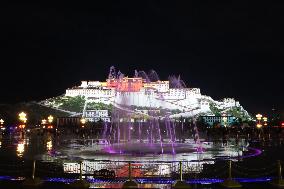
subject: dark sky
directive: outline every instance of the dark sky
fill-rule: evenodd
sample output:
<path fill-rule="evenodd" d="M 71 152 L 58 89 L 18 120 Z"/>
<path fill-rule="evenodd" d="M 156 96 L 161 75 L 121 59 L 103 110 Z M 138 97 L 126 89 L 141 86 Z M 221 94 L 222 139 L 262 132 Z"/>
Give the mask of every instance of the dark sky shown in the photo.
<path fill-rule="evenodd" d="M 189 87 L 200 87 L 202 93 L 211 96 L 215 99 L 220 99 L 224 97 L 233 97 L 240 101 L 244 108 L 253 113 L 258 112 L 268 113 L 273 107 L 279 110 L 284 110 L 283 96 L 284 26 L 284 4 L 258 3 L 252 4 L 228 1 L 224 4 L 210 4 L 155 1 L 126 1 L 122 2 L 114 1 L 102 1 L 96 4 L 66 4 L 62 5 L 38 4 L 12 4 L 0 5 L 1 27 L 1 96 L 0 103 L 11 103 L 34 100 L 39 100 L 63 94 L 66 88 L 80 84 L 80 80 L 103 80 L 108 76 L 109 67 L 113 65 L 131 77 L 135 69 L 147 71 L 154 68 L 159 74 L 161 79 L 166 79 L 170 75 L 180 75 Z"/>

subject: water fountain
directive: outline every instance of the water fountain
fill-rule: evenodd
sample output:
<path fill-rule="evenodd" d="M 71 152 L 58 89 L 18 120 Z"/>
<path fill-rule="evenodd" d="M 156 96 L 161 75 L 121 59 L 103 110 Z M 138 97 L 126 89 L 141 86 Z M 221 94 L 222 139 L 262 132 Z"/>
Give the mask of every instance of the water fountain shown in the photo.
<path fill-rule="evenodd" d="M 229 144 L 225 147 L 212 142 L 204 142 L 199 134 L 196 118 L 173 118 L 171 108 L 183 106 L 174 105 L 166 110 L 159 107 L 167 107 L 170 103 L 167 98 L 163 98 L 163 94 L 159 94 L 155 96 L 152 90 L 158 90 L 155 88 L 150 88 L 154 81 L 158 81 L 159 77 L 156 72 L 152 70 L 149 74 L 143 71 L 135 71 L 134 78 L 125 77 L 120 71 L 116 72 L 114 67 L 111 67 L 107 84 L 111 84 L 115 92 L 115 96 L 110 103 L 114 106 L 111 112 L 111 123 L 104 122 L 101 126 L 102 129 L 98 139 L 93 138 L 89 139 L 78 139 L 80 146 L 70 145 L 71 142 L 64 142 L 57 151 L 62 158 L 64 163 L 64 171 L 71 173 L 77 172 L 72 167 L 83 166 L 85 172 L 91 173 L 95 170 L 114 170 L 117 177 L 123 177 L 127 176 L 127 166 L 130 173 L 130 162 L 133 166 L 133 177 L 149 177 L 149 173 L 154 177 L 168 177 L 180 170 L 182 176 L 182 170 L 189 172 L 201 172 L 203 168 L 203 164 L 213 164 L 215 160 L 235 158 L 239 158 L 242 156 L 251 156 L 262 153 L 253 149 L 244 153 L 243 152 L 248 148 L 236 148 Z M 169 83 L 171 88 L 184 88 L 185 84 L 180 77 L 170 76 Z M 174 186 L 184 186 L 181 177 Z M 80 164 L 72 162 L 66 162 L 71 160 L 76 161 L 80 160 Z M 131 172 L 128 180 L 131 182 Z M 247 145 L 245 144 L 239 144 L 240 147 Z M 149 87 L 140 87 L 142 84 Z M 138 99 L 143 99 L 142 103 Z M 159 101 L 159 104 L 153 101 Z M 87 103 L 84 107 L 86 110 Z"/>
<path fill-rule="evenodd" d="M 155 71 L 151 70 L 148 74 L 144 71 L 139 71 L 135 70 L 134 77 L 132 78 L 125 77 L 123 73 L 119 71 L 117 73 L 114 67 L 111 66 L 107 82 L 115 91 L 115 96 L 112 100 L 113 108 L 111 112 L 111 123 L 103 123 L 102 127 L 102 131 L 97 145 L 93 145 L 93 138 L 90 146 L 85 146 L 78 150 L 71 147 L 62 150 L 63 154 L 72 157 L 78 157 L 87 159 L 122 160 L 130 161 L 151 159 L 153 161 L 159 160 L 168 161 L 177 161 L 181 160 L 186 161 L 208 159 L 212 159 L 218 155 L 224 157 L 228 154 L 231 156 L 239 156 L 242 152 L 232 148 L 214 147 L 212 142 L 203 142 L 204 140 L 200 138 L 199 131 L 196 122 L 196 118 L 173 118 L 171 110 L 172 107 L 183 107 L 175 104 L 169 109 L 162 109 L 159 107 L 167 107 L 171 102 L 164 99 L 162 94 L 152 92 L 156 89 L 150 86 L 160 79 Z M 180 77 L 170 76 L 169 81 L 170 88 L 185 88 L 186 86 Z"/>
<path fill-rule="evenodd" d="M 124 76 L 120 71 L 117 74 L 114 67 L 111 67 L 109 77 L 109 79 L 115 79 L 117 83 L 116 88 L 116 95 L 114 105 L 112 112 L 112 122 L 109 124 L 105 124 L 103 132 L 103 138 L 109 143 L 103 150 L 106 152 L 121 154 L 165 154 L 174 154 L 182 152 L 195 152 L 195 148 L 197 152 L 202 152 L 201 144 L 198 133 L 198 130 L 195 123 L 194 127 L 196 142 L 191 144 L 187 144 L 181 143 L 181 140 L 177 141 L 177 138 L 181 138 L 176 133 L 182 134 L 183 132 L 184 123 L 179 124 L 175 120 L 170 118 L 168 113 L 156 115 L 155 112 L 156 107 L 148 107 L 147 113 L 137 111 L 129 102 L 131 97 L 129 93 L 136 93 L 137 97 L 142 94 L 138 91 L 133 91 L 133 87 L 131 84 L 127 83 L 126 89 L 123 82 Z M 139 71 L 135 70 L 134 78 L 138 79 L 142 79 L 147 83 L 159 80 L 159 77 L 155 71 L 151 70 L 149 74 L 143 71 Z M 173 88 L 180 88 L 185 87 L 184 82 L 178 77 L 170 76 L 170 83 Z M 150 93 L 147 89 L 143 92 L 146 94 Z M 147 98 L 151 101 L 151 97 Z"/>

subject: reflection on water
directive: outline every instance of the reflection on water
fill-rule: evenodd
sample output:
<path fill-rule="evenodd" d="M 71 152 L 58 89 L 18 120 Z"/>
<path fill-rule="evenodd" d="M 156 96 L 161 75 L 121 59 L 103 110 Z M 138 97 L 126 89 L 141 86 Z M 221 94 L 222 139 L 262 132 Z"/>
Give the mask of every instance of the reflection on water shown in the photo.
<path fill-rule="evenodd" d="M 241 157 L 245 154 L 249 154 L 248 149 L 249 144 L 245 140 L 240 140 L 237 145 L 233 140 L 229 141 L 225 144 L 221 142 L 203 142 L 204 153 L 196 153 L 195 150 L 194 141 L 190 139 L 187 143 L 176 143 L 176 150 L 177 154 L 166 154 L 152 153 L 152 151 L 159 150 L 160 146 L 159 144 L 152 144 L 150 145 L 142 143 L 135 143 L 124 146 L 118 146 L 116 145 L 110 146 L 94 142 L 96 139 L 70 139 L 66 140 L 67 137 L 57 137 L 50 133 L 47 133 L 42 135 L 15 135 L 0 139 L 0 147 L 2 151 L 4 150 L 9 151 L 13 150 L 13 154 L 21 158 L 31 158 L 35 157 L 50 161 L 50 159 L 75 159 L 94 160 L 127 161 L 193 161 L 223 159 L 234 157 Z M 110 155 L 110 149 L 115 151 L 116 149 L 121 147 L 123 149 L 124 153 L 114 153 Z M 140 153 L 136 154 L 137 149 L 141 149 L 149 151 L 149 153 Z M 164 150 L 168 147 L 165 143 L 164 145 Z M 15 148 L 10 148 L 12 144 Z"/>
<path fill-rule="evenodd" d="M 18 143 L 17 146 L 16 153 L 17 151 L 17 156 L 19 157 L 23 157 L 23 156 L 25 149 L 25 145 L 24 141 L 22 141 Z"/>
<path fill-rule="evenodd" d="M 53 147 L 52 137 L 49 133 L 47 136 L 46 144 L 46 148 L 47 152 L 51 152 L 51 151 Z"/>
<path fill-rule="evenodd" d="M 48 152 L 50 152 L 52 149 L 52 140 L 48 140 L 50 141 L 47 141 L 46 146 Z"/>
<path fill-rule="evenodd" d="M 117 184 L 119 183 L 92 183 L 91 184 L 90 188 L 122 188 L 123 184 L 121 183 Z M 157 188 L 170 189 L 173 187 L 169 184 L 147 184 L 143 183 L 145 184 L 139 184 L 138 186 L 142 188 Z"/>
<path fill-rule="evenodd" d="M 173 172 L 178 172 L 178 167 L 179 161 L 183 161 L 183 171 L 198 173 L 202 172 L 205 164 L 214 164 L 216 160 L 237 157 L 241 157 L 244 155 L 253 153 L 248 148 L 249 144 L 245 140 L 241 140 L 236 144 L 234 140 L 229 140 L 226 144 L 219 141 L 215 142 L 202 142 L 204 152 L 198 154 L 195 150 L 195 145 L 193 139 L 187 140 L 187 143 L 176 143 L 176 150 L 177 154 L 152 154 L 150 150 L 155 150 L 160 147 L 160 145 L 139 143 L 125 146 L 124 151 L 128 150 L 129 153 L 126 152 L 121 154 L 110 154 L 106 145 L 98 142 L 94 139 L 74 139 L 74 138 L 66 140 L 67 137 L 58 137 L 50 133 L 46 133 L 42 135 L 37 134 L 33 135 L 24 135 L 8 137 L 4 139 L 2 138 L 1 150 L 13 150 L 13 154 L 20 158 L 33 158 L 35 157 L 44 161 L 53 162 L 60 162 L 61 165 L 65 173 L 79 173 L 80 166 L 77 160 L 81 159 L 83 163 L 82 166 L 82 172 L 92 174 L 96 170 L 106 169 L 115 171 L 115 175 L 123 177 L 127 177 L 128 166 L 127 162 L 132 160 L 133 172 L 136 176 L 169 176 Z M 131 154 L 131 150 L 135 150 L 138 148 L 148 150 L 149 153 L 142 154 Z M 10 148 L 8 145 L 12 143 L 15 148 Z"/>
<path fill-rule="evenodd" d="M 139 162 L 131 164 L 132 172 L 132 177 L 170 177 L 172 172 L 179 172 L 179 162 L 160 162 L 144 161 Z M 128 177 L 129 173 L 129 166 L 128 162 L 122 161 L 95 161 L 83 160 L 81 166 L 83 174 L 93 174 L 94 170 L 103 170 L 105 169 L 114 171 L 117 177 Z M 200 162 L 182 162 L 184 172 L 197 173 L 202 172 L 204 164 L 214 164 L 214 161 L 204 161 Z M 64 173 L 80 173 L 80 164 L 72 162 L 73 163 L 66 161 L 63 163 Z"/>
<path fill-rule="evenodd" d="M 16 151 L 16 155 L 21 158 L 23 157 L 25 152 L 28 149 L 26 149 L 30 144 L 30 140 L 26 135 L 21 133 L 17 141 Z"/>
<path fill-rule="evenodd" d="M 197 153 L 195 149 L 195 145 L 194 141 L 188 140 L 188 143 L 179 143 L 175 144 L 176 154 L 168 153 L 161 154 L 155 152 L 159 152 L 160 144 L 135 143 L 127 144 L 106 146 L 102 144 L 98 143 L 88 142 L 91 140 L 65 140 L 61 147 L 58 151 L 61 155 L 75 158 L 92 159 L 102 160 L 106 160 L 131 161 L 149 161 L 147 160 L 156 161 L 195 161 L 213 159 L 218 159 L 223 158 L 223 159 L 235 157 L 242 157 L 245 151 L 247 154 L 249 145 L 245 140 L 240 140 L 236 146 L 235 141 L 230 141 L 225 144 L 218 142 L 206 142 L 202 143 L 204 151 L 201 153 Z M 171 145 L 163 145 L 164 153 L 167 149 L 167 148 L 171 149 Z M 119 149 L 123 152 L 119 153 L 115 152 L 120 152 Z"/>
<path fill-rule="evenodd" d="M 185 144 L 183 143 L 176 144 L 176 150 L 181 152 L 177 154 L 131 154 L 127 153 L 117 154 L 109 154 L 108 151 L 104 151 L 105 145 L 96 144 L 88 142 L 80 140 L 72 141 L 66 141 L 65 145 L 62 145 L 58 151 L 61 156 L 76 159 L 84 159 L 82 162 L 82 173 L 92 174 L 94 170 L 103 170 L 101 169 L 113 170 L 118 177 L 127 177 L 128 173 L 128 161 L 132 161 L 133 174 L 137 177 L 160 176 L 170 177 L 172 172 L 178 172 L 179 166 L 179 161 L 183 161 L 183 171 L 190 173 L 202 173 L 205 164 L 214 164 L 216 160 L 232 159 L 237 161 L 238 159 L 247 155 L 254 155 L 257 153 L 249 147 L 249 143 L 244 140 L 240 140 L 236 145 L 235 140 L 229 141 L 227 143 L 217 142 L 203 142 L 204 152 L 200 153 L 191 150 L 194 146 L 190 142 Z M 81 164 L 63 160 L 64 173 L 78 173 Z M 149 146 L 139 143 L 125 146 L 124 150 L 130 150 L 139 148 L 144 149 L 147 147 L 151 148 L 155 147 L 153 143 Z"/>
<path fill-rule="evenodd" d="M 261 168 L 265 167 L 262 161 L 264 160 L 269 163 L 274 162 L 276 158 L 283 159 L 284 155 L 280 153 L 283 149 L 282 140 L 273 140 L 256 143 L 250 140 L 250 144 L 245 140 L 241 139 L 237 141 L 234 139 L 230 139 L 225 143 L 221 140 L 207 141 L 203 141 L 202 145 L 204 149 L 204 153 L 197 153 L 191 150 L 194 146 L 190 142 L 181 144 L 176 148 L 181 152 L 175 155 L 169 154 L 141 154 L 133 155 L 125 153 L 121 154 L 110 153 L 106 150 L 108 146 L 103 143 L 96 142 L 96 139 L 77 139 L 72 136 L 71 137 L 62 135 L 58 136 L 46 133 L 44 134 L 30 134 L 18 136 L 13 135 L 0 137 L 0 161 L 8 160 L 11 157 L 9 164 L 13 165 L 14 157 L 19 157 L 16 159 L 27 160 L 34 158 L 44 160 L 37 163 L 37 172 L 45 176 L 57 177 L 55 173 L 63 177 L 69 173 L 80 173 L 80 166 L 79 162 L 83 162 L 81 166 L 84 177 L 93 178 L 94 171 L 107 170 L 115 173 L 118 178 L 117 183 L 108 183 L 102 182 L 95 177 L 94 181 L 91 185 L 91 188 L 121 188 L 122 184 L 119 180 L 122 177 L 127 178 L 129 174 L 128 160 L 133 162 L 131 164 L 132 176 L 139 179 L 140 186 L 144 188 L 148 187 L 163 188 L 171 188 L 170 182 L 162 182 L 154 180 L 144 180 L 139 178 L 156 178 L 160 177 L 165 178 L 177 178 L 179 171 L 179 161 L 183 161 L 182 168 L 184 174 L 184 178 L 197 174 L 198 178 L 223 178 L 227 172 L 227 163 L 219 160 L 225 160 L 234 158 L 233 160 L 242 162 L 241 166 L 253 170 L 259 167 Z M 139 147 L 142 149 L 148 147 L 150 150 L 160 146 L 155 144 L 149 145 L 139 145 L 131 145 L 124 150 L 131 150 Z M 260 148 L 264 152 L 260 158 L 247 158 L 261 153 Z M 261 175 L 263 171 L 262 170 L 256 174 Z M 249 174 L 245 171 L 242 175 Z M 14 170 L 19 171 L 18 166 Z M 212 188 L 210 184 L 207 188 Z M 0 167 L 0 170 L 6 168 Z M 205 175 L 209 177 L 201 177 Z M 208 181 L 208 183 L 216 181 Z M 267 144 L 267 147 L 262 147 Z M 198 175 L 201 171 L 203 173 Z M 269 174 L 268 176 L 274 176 Z"/>

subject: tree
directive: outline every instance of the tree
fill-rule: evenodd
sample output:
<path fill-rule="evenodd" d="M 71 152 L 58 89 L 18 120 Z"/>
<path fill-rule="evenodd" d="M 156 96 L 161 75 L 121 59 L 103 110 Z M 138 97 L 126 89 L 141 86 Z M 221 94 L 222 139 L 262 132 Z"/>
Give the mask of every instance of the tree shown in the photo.
<path fill-rule="evenodd" d="M 82 112 L 84 107 L 85 103 L 86 100 L 85 100 L 84 96 L 74 96 L 76 97 L 71 97 L 67 98 L 64 100 L 63 101 L 59 108 L 63 108 L 62 109 L 74 112 Z"/>
<path fill-rule="evenodd" d="M 209 106 L 210 109 L 212 113 L 216 116 L 221 116 L 221 110 L 218 109 L 214 103 L 210 103 Z"/>

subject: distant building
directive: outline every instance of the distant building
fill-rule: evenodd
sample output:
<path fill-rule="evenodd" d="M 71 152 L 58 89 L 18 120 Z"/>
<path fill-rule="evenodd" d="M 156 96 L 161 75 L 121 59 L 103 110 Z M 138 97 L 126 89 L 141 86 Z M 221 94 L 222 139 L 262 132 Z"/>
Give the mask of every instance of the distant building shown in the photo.
<path fill-rule="evenodd" d="M 206 116 L 201 116 L 201 117 L 204 121 L 206 123 L 210 125 L 211 126 L 213 126 L 214 123 L 219 123 L 223 126 L 228 126 L 232 125 L 233 121 L 234 123 L 236 119 L 234 116 L 229 115 L 217 116 L 213 115 L 210 115 Z"/>
<path fill-rule="evenodd" d="M 177 109 L 183 112 L 183 116 L 187 117 L 200 114 L 207 115 L 212 113 L 212 107 L 224 111 L 237 106 L 247 117 L 250 117 L 248 113 L 240 104 L 240 103 L 233 98 L 225 98 L 221 100 L 214 100 L 209 96 L 201 94 L 200 88 L 177 87 L 171 86 L 172 80 L 166 80 L 164 81 L 160 80 L 152 81 L 146 77 L 142 77 L 136 71 L 133 77 L 127 77 L 120 73 L 116 73 L 113 67 L 112 67 L 108 78 L 102 82 L 100 81 L 82 81 L 80 85 L 74 86 L 66 90 L 65 96 L 71 97 L 80 96 L 84 96 L 90 102 L 97 103 L 144 107 L 145 109 L 149 108 L 170 109 L 175 110 Z M 94 121 L 99 117 L 90 117 L 90 121 Z"/>
<path fill-rule="evenodd" d="M 83 117 L 89 122 L 96 122 L 100 120 L 104 121 L 105 122 L 110 122 L 111 120 L 109 115 L 108 110 L 86 110 L 84 113 Z"/>
<path fill-rule="evenodd" d="M 203 112 L 210 112 L 210 102 L 212 102 L 220 109 L 225 109 L 236 106 L 240 107 L 239 102 L 232 98 L 226 98 L 221 101 L 214 101 L 210 96 L 202 95 L 199 88 L 170 88 L 169 81 L 163 81 L 147 82 L 140 77 L 132 78 L 124 77 L 119 79 L 115 78 L 107 79 L 106 82 L 94 81 L 82 81 L 81 85 L 70 88 L 66 90 L 65 96 L 75 97 L 76 96 L 85 96 L 91 101 L 96 103 L 113 104 L 113 103 L 137 106 L 173 109 L 178 109 L 188 111 L 197 110 L 196 113 Z"/>

